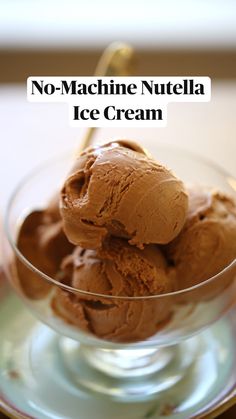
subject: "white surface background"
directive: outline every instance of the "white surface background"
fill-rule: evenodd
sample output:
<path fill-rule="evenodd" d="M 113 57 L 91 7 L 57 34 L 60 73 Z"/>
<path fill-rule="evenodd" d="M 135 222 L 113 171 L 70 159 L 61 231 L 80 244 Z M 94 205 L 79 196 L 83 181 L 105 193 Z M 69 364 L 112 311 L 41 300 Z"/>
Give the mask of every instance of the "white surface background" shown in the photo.
<path fill-rule="evenodd" d="M 26 99 L 26 86 L 0 86 L 0 121 L 1 131 L 0 140 L 1 144 L 0 165 L 0 214 L 4 211 L 9 196 L 15 186 L 24 175 L 42 161 L 71 148 L 76 148 L 85 130 L 70 127 L 68 119 L 68 109 L 66 104 L 48 104 L 28 103 Z M 150 149 L 157 148 L 157 141 L 178 145 L 197 152 L 212 159 L 236 176 L 236 82 L 215 82 L 212 86 L 212 99 L 210 103 L 177 103 L 169 105 L 168 114 L 168 123 L 166 128 L 146 129 L 101 129 L 97 131 L 95 139 L 101 141 L 119 137 L 136 139 Z"/>
<path fill-rule="evenodd" d="M 56 48 L 69 47 L 74 48 L 103 47 L 115 40 L 129 42 L 136 47 L 173 48 L 177 47 L 184 48 L 231 48 L 236 46 L 236 0 L 139 0 L 133 1 L 121 0 L 114 2 L 107 0 L 0 0 L 0 47 L 42 47 L 46 48 L 51 47 Z"/>

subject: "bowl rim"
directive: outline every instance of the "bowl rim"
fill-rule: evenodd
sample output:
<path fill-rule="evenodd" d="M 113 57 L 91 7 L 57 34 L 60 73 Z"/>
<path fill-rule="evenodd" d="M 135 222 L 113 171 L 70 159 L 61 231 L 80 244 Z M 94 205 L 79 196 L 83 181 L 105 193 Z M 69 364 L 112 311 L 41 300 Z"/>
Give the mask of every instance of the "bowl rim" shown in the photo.
<path fill-rule="evenodd" d="M 76 154 L 71 151 L 62 153 L 49 159 L 45 160 L 27 173 L 18 183 L 13 190 L 8 201 L 4 217 L 4 230 L 8 241 L 14 253 L 25 266 L 52 285 L 59 287 L 67 291 L 82 295 L 107 299 L 113 299 L 126 301 L 147 300 L 151 300 L 155 299 L 162 300 L 175 297 L 176 296 L 183 296 L 197 290 L 205 288 L 205 287 L 218 279 L 223 274 L 234 266 L 236 266 L 236 258 L 228 265 L 215 275 L 202 282 L 191 287 L 167 293 L 142 296 L 130 296 L 112 295 L 92 292 L 79 289 L 65 284 L 49 276 L 33 265 L 21 252 L 11 234 L 9 223 L 9 215 L 14 204 L 14 202 L 21 190 L 29 180 L 38 174 L 44 169 L 62 160 L 63 160 Z M 193 151 L 177 146 L 165 143 L 156 142 L 155 144 L 159 147 L 166 150 L 171 149 L 179 153 L 183 154 L 201 162 L 217 171 L 228 180 L 236 181 L 235 177 L 219 165 L 207 158 Z M 230 187 L 233 189 L 232 184 L 228 182 Z M 24 218 L 30 213 L 26 213 Z M 116 142 L 115 138 L 112 142 Z"/>

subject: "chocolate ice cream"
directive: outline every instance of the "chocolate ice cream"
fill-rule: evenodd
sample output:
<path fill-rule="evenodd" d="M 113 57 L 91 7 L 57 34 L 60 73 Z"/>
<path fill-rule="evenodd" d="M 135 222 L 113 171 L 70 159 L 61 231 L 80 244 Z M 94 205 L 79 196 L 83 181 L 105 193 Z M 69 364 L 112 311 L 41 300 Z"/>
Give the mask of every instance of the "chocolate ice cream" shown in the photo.
<path fill-rule="evenodd" d="M 183 229 L 176 239 L 166 247 L 168 257 L 177 270 L 178 285 L 180 289 L 188 288 L 210 278 L 218 273 L 234 260 L 236 256 L 236 203 L 232 198 L 222 193 L 201 188 L 196 187 L 189 189 L 189 206 L 187 220 Z"/>
<path fill-rule="evenodd" d="M 73 244 L 90 249 L 96 249 L 101 247 L 105 239 L 111 235 L 128 239 L 130 244 L 135 245 L 142 249 L 144 244 L 154 243 L 159 244 L 166 244 L 175 238 L 181 230 L 185 222 L 188 204 L 188 198 L 183 183 L 169 170 L 144 153 L 142 149 L 135 143 L 124 141 L 117 141 L 100 146 L 87 149 L 79 156 L 71 173 L 66 180 L 61 195 L 61 214 L 66 235 Z"/>
<path fill-rule="evenodd" d="M 172 172 L 152 159 L 138 144 L 128 141 L 115 141 L 101 146 L 89 148 L 80 154 L 62 189 L 59 212 L 58 198 L 54 198 L 45 211 L 35 211 L 26 218 L 19 232 L 18 246 L 23 255 L 37 268 L 60 282 L 50 293 L 52 311 L 68 323 L 101 338 L 119 342 L 130 342 L 143 340 L 155 334 L 170 318 L 174 309 L 171 303 L 171 295 L 163 301 L 158 296 L 195 285 L 218 273 L 236 257 L 236 206 L 234 200 L 221 193 L 199 188 L 191 188 L 186 192 L 184 185 Z M 50 285 L 18 259 L 16 263 L 20 287 L 27 297 L 34 299 L 42 298 L 48 294 Z M 206 298 L 214 296 L 210 289 Z M 183 306 L 185 302 L 180 294 L 180 302 Z M 64 289 L 65 285 L 70 286 L 72 290 Z M 198 293 L 202 298 L 201 288 Z"/>
<path fill-rule="evenodd" d="M 61 268 L 64 275 L 63 282 L 79 290 L 104 295 L 99 296 L 73 293 L 58 289 L 52 303 L 53 311 L 68 322 L 94 334 L 99 337 L 120 342 L 125 342 L 145 339 L 156 332 L 163 322 L 167 320 L 170 313 L 170 307 L 165 307 L 155 299 L 125 300 L 117 298 L 106 298 L 105 296 L 135 297 L 157 295 L 170 292 L 176 290 L 175 274 L 174 270 L 168 267 L 164 257 L 156 245 L 147 245 L 143 251 L 129 245 L 124 239 L 113 238 L 100 250 L 87 250 L 77 247 L 74 252 L 63 260 Z"/>
<path fill-rule="evenodd" d="M 58 198 L 53 198 L 48 207 L 45 211 L 35 211 L 29 214 L 24 221 L 20 229 L 18 237 L 18 247 L 23 256 L 35 267 L 44 273 L 52 277 L 56 276 L 63 257 L 71 252 L 73 248 L 72 244 L 68 242 L 62 228 L 62 222 L 60 218 L 58 203 Z M 16 261 L 16 266 L 19 284 L 25 295 L 32 299 L 39 299 L 45 296 L 50 289 L 50 285 L 45 281 L 36 273 L 28 268 L 18 257 Z"/>

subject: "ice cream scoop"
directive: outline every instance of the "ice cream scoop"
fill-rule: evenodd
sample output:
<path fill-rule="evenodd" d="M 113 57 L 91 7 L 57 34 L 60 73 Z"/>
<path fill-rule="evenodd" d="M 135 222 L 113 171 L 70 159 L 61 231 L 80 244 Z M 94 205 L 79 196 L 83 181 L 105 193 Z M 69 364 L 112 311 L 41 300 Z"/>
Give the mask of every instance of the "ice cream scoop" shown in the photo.
<path fill-rule="evenodd" d="M 188 198 L 183 183 L 169 170 L 144 153 L 143 149 L 135 143 L 127 141 L 116 141 L 100 146 L 86 149 L 77 159 L 74 168 L 66 180 L 61 193 L 61 201 L 60 206 L 64 229 L 68 238 L 73 244 L 90 249 L 96 249 L 101 247 L 105 239 L 111 236 L 122 237 L 128 239 L 130 244 L 135 245 L 140 248 L 145 244 L 155 243 L 162 244 L 168 243 L 176 237 L 182 228 L 185 222 L 188 204 Z"/>
<path fill-rule="evenodd" d="M 52 307 L 55 313 L 63 318 L 68 322 L 105 339 L 123 342 L 142 340 L 154 334 L 169 317 L 170 313 L 170 307 L 163 307 L 163 303 L 159 302 L 155 299 L 120 299 L 115 297 L 128 297 L 153 296 L 170 292 L 176 289 L 175 271 L 168 267 L 163 255 L 157 246 L 150 245 L 141 250 L 129 245 L 124 239 L 112 238 L 102 250 L 87 250 L 77 247 L 73 253 L 64 259 L 61 268 L 64 275 L 63 282 L 79 290 L 97 294 L 78 294 L 58 289 L 52 302 Z M 106 298 L 107 295 L 114 298 Z"/>
<path fill-rule="evenodd" d="M 71 253 L 73 246 L 67 239 L 63 231 L 58 206 L 58 198 L 52 200 L 46 210 L 42 211 L 35 211 L 29 214 L 25 219 L 20 229 L 18 237 L 18 249 L 27 260 L 35 267 L 44 273 L 55 278 L 61 263 L 62 258 Z M 37 273 L 31 270 L 17 257 L 16 262 L 17 276 L 20 287 L 26 296 L 32 299 L 38 299 L 44 297 L 48 292 L 51 286 L 45 281 L 43 281 Z"/>
<path fill-rule="evenodd" d="M 222 193 L 197 187 L 193 187 L 189 189 L 189 206 L 187 218 L 184 228 L 173 242 L 166 246 L 166 253 L 169 259 L 176 268 L 179 288 L 183 289 L 197 284 L 217 274 L 236 258 L 236 205 L 234 199 Z"/>

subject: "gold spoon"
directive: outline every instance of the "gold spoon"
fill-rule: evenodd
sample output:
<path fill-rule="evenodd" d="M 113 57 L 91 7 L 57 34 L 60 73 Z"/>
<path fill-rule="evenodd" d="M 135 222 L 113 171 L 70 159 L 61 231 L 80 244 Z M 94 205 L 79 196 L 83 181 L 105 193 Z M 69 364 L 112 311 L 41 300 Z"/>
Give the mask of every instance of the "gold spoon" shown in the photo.
<path fill-rule="evenodd" d="M 123 43 L 116 42 L 111 44 L 105 49 L 98 62 L 94 75 L 97 76 L 127 76 L 133 74 L 134 70 L 134 49 L 130 45 Z M 94 127 L 87 128 L 87 130 L 82 140 L 79 148 L 79 152 L 83 151 L 86 148 L 90 145 L 96 129 L 98 129 Z"/>

